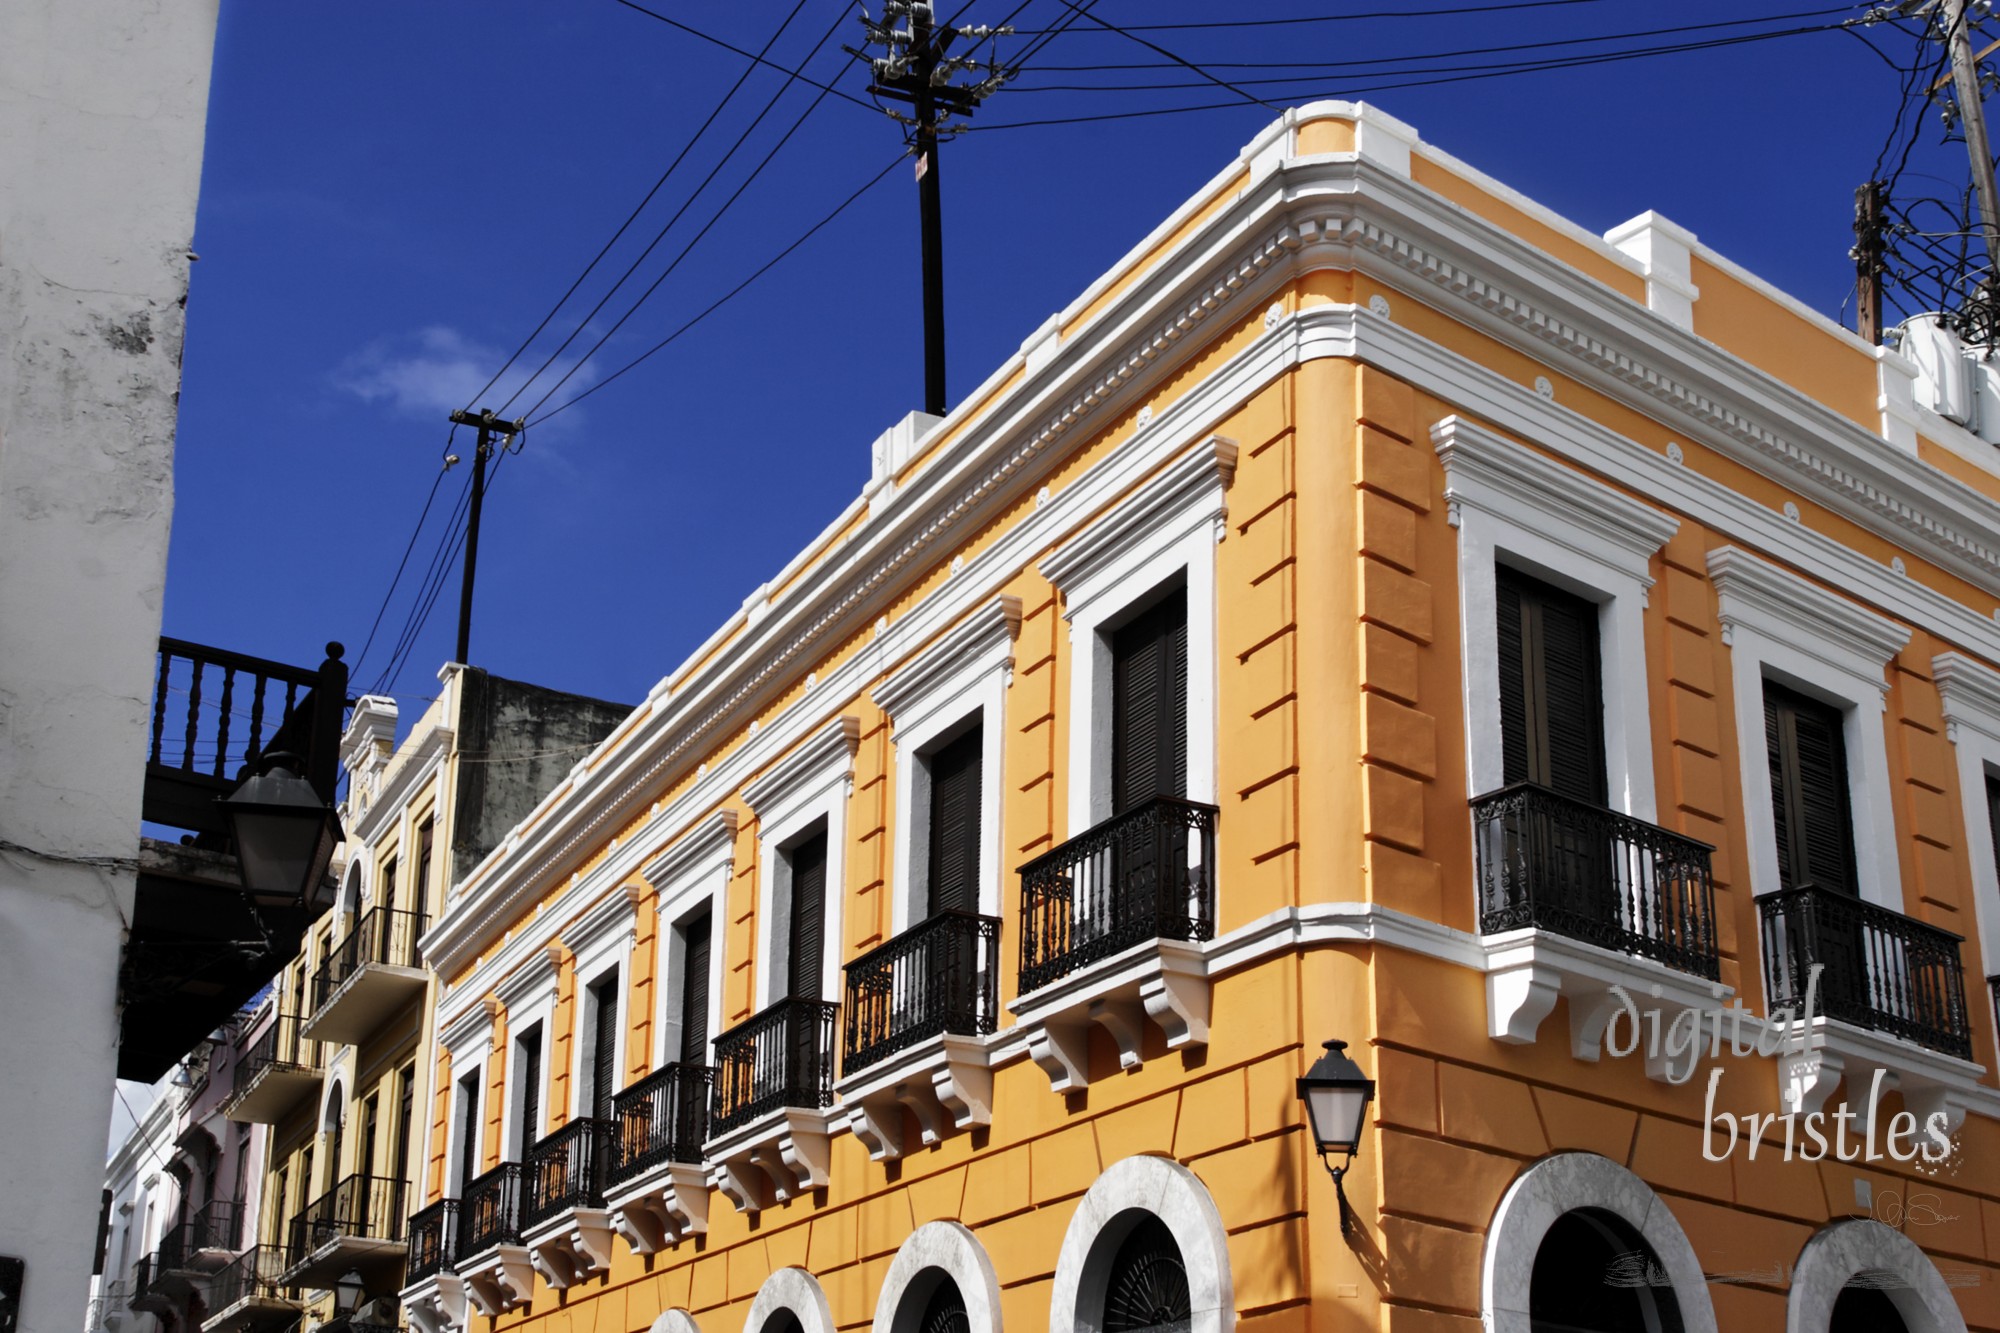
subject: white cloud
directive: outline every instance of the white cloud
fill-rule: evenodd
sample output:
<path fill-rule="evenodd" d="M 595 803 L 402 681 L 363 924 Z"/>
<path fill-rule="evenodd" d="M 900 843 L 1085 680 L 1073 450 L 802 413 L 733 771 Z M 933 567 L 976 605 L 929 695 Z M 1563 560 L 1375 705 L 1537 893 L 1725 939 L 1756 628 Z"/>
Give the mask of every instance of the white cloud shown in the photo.
<path fill-rule="evenodd" d="M 460 407 L 492 407 L 511 417 L 524 414 L 578 363 L 572 352 L 557 360 L 510 407 L 500 409 L 548 354 L 538 346 L 522 356 L 489 391 L 481 388 L 506 359 L 505 351 L 479 343 L 448 326 L 431 326 L 412 333 L 376 339 L 344 362 L 332 375 L 337 388 L 401 414 L 438 422 Z M 566 381 L 546 406 L 556 407 L 589 386 L 595 378 L 594 366 L 585 366 Z M 580 409 L 564 413 L 557 421 L 574 428 Z"/>

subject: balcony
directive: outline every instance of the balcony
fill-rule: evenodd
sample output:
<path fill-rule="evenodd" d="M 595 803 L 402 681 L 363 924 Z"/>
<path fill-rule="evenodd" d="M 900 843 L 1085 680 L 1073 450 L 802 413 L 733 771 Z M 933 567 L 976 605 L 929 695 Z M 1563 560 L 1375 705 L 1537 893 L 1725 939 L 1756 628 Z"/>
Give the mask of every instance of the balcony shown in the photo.
<path fill-rule="evenodd" d="M 311 1040 L 358 1045 L 379 1029 L 380 1025 L 423 994 L 427 975 L 420 965 L 417 943 L 428 923 L 423 912 L 376 908 L 363 914 L 346 936 L 332 949 L 313 979 L 313 1010 L 302 1031 Z"/>
<path fill-rule="evenodd" d="M 459 1200 L 442 1199 L 413 1214 L 408 1223 L 409 1253 L 400 1301 L 414 1328 L 423 1333 L 443 1333 L 466 1326 L 465 1284 L 451 1268 L 456 1259 L 459 1234 Z"/>
<path fill-rule="evenodd" d="M 367 1277 L 391 1268 L 399 1271 L 408 1254 L 405 1236 L 407 1185 L 401 1180 L 356 1174 L 341 1180 L 290 1221 L 287 1282 L 300 1287 L 326 1287 L 352 1268 Z"/>
<path fill-rule="evenodd" d="M 191 1217 L 169 1229 L 162 1237 L 152 1259 L 151 1281 L 154 1289 L 166 1295 L 171 1302 L 179 1302 L 195 1289 L 195 1284 L 231 1261 L 238 1240 L 238 1211 L 232 1200 L 213 1200 Z"/>
<path fill-rule="evenodd" d="M 315 909 L 293 897 L 246 893 L 218 804 L 263 754 L 282 751 L 300 758 L 305 776 L 329 804 L 336 789 L 339 738 L 346 708 L 347 673 L 338 643 L 318 668 L 298 667 L 164 637 L 159 642 L 141 815 L 148 824 L 186 831 L 187 839 L 142 837 L 132 925 L 119 975 L 121 1018 L 118 1077 L 152 1082 L 244 1004 L 295 954 Z"/>
<path fill-rule="evenodd" d="M 936 1143 L 948 1132 L 990 1122 L 991 1070 L 984 1038 L 997 1028 L 1000 919 L 951 910 L 916 924 L 847 966 L 845 1049 L 840 1094 L 850 1111 L 850 1126 L 877 1160 L 893 1159 L 904 1153 L 904 1109 L 915 1114 L 925 1145 Z"/>
<path fill-rule="evenodd" d="M 1215 935 L 1217 807 L 1160 796 L 1101 823 L 1020 868 L 1022 888 L 1019 996 L 1013 1005 L 1033 1057 L 1059 1092 L 1082 1088 L 1090 1082 L 1089 1034 L 1102 1028 L 1116 1044 L 1120 1068 L 1131 1070 L 1143 1063 L 1147 1020 L 1160 1030 L 1168 1050 L 1206 1044 L 1210 989 L 1201 944 Z"/>
<path fill-rule="evenodd" d="M 297 1321 L 303 1308 L 294 1289 L 283 1283 L 282 1274 L 286 1264 L 284 1252 L 278 1246 L 264 1245 L 251 1247 L 216 1272 L 210 1283 L 207 1306 L 212 1312 L 201 1325 L 202 1333 L 263 1333 Z"/>
<path fill-rule="evenodd" d="M 1523 781 L 1471 800 L 1481 941 L 1485 959 L 1490 1037 L 1506 1043 L 1531 1044 L 1559 996 L 1569 999 L 1572 1056 L 1589 1062 L 1600 1058 L 1605 1029 L 1619 1006 L 1618 990 L 1632 997 L 1642 1011 L 1658 1011 L 1664 1024 L 1683 1011 L 1710 1008 L 1729 993 L 1721 984 L 1710 862 L 1712 847 L 1645 821 Z M 1648 1075 L 1664 1080 L 1670 1072 L 1663 1058 L 1649 1062 Z"/>
<path fill-rule="evenodd" d="M 1819 1110 L 1844 1077 L 1850 1102 L 1866 1099 L 1874 1071 L 1882 1071 L 1921 1124 L 1940 1111 L 1954 1130 L 1965 1113 L 1969 1091 L 1983 1070 L 1971 1061 L 1970 1019 L 1965 997 L 1959 935 L 1845 894 L 1807 885 L 1759 897 L 1767 1013 L 1787 1010 L 1807 1032 L 1806 1050 L 1780 1054 L 1781 1092 L 1790 1109 Z"/>
<path fill-rule="evenodd" d="M 614 1098 L 615 1139 L 605 1192 L 613 1228 L 637 1254 L 651 1254 L 707 1229 L 708 1182 L 702 1158 L 715 1070 L 705 1066 L 677 1063 L 664 1066 Z"/>
<path fill-rule="evenodd" d="M 316 1092 L 323 1076 L 323 1057 L 319 1044 L 303 1039 L 301 1019 L 297 1015 L 279 1014 L 250 1045 L 236 1065 L 234 1092 L 224 1108 L 225 1118 L 244 1123 L 275 1124 L 303 1098 Z"/>
<path fill-rule="evenodd" d="M 832 1124 L 834 1045 L 838 1005 L 829 1001 L 785 999 L 718 1037 L 713 1135 L 705 1154 L 717 1164 L 720 1187 L 741 1210 L 754 1211 L 765 1206 L 767 1193 L 779 1203 L 826 1184 L 829 1139 Z"/>
<path fill-rule="evenodd" d="M 520 1224 L 522 1237 L 537 1271 L 557 1290 L 565 1289 L 596 1272 L 609 1271 L 612 1229 L 604 1204 L 604 1189 L 614 1153 L 617 1124 L 611 1120 L 578 1119 L 550 1133 L 522 1155 L 523 1194 Z"/>
<path fill-rule="evenodd" d="M 494 1317 L 525 1303 L 532 1295 L 533 1262 L 521 1239 L 522 1166 L 504 1162 L 463 1186 L 458 1212 L 458 1238 L 454 1265 L 465 1286 L 465 1294 L 480 1313 Z"/>

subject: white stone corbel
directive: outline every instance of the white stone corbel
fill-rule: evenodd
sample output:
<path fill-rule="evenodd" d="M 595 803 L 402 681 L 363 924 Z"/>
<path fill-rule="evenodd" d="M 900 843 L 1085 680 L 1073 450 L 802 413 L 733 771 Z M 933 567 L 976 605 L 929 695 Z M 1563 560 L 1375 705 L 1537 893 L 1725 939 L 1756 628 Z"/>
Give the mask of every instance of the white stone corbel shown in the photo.
<path fill-rule="evenodd" d="M 943 1038 L 946 1066 L 931 1073 L 933 1093 L 955 1129 L 963 1130 L 975 1125 L 990 1124 L 993 1080 L 986 1049 L 982 1044 L 967 1038 L 949 1035 Z"/>
<path fill-rule="evenodd" d="M 898 1159 L 904 1154 L 902 1103 L 892 1096 L 879 1095 L 853 1105 L 848 1112 L 848 1128 L 868 1151 L 870 1160 L 880 1162 Z"/>
<path fill-rule="evenodd" d="M 1143 1062 L 1142 1046 L 1144 1029 L 1143 1007 L 1134 1001 L 1116 998 L 1091 1000 L 1087 1010 L 1088 1019 L 1108 1033 L 1117 1047 L 1121 1069 L 1128 1071 L 1138 1068 Z"/>
<path fill-rule="evenodd" d="M 1780 1100 L 1785 1110 L 1810 1114 L 1822 1111 L 1833 1090 L 1849 1072 L 1846 1059 L 1840 1054 L 1820 1045 L 1801 1051 L 1786 1049 L 1781 1051 L 1776 1058 Z"/>
<path fill-rule="evenodd" d="M 1486 978 L 1490 1038 L 1512 1044 L 1532 1044 L 1541 1023 L 1553 1009 L 1560 992 L 1559 975 L 1550 969 L 1529 963 L 1490 971 Z"/>
<path fill-rule="evenodd" d="M 471 1305 L 484 1315 L 494 1318 L 526 1303 L 532 1294 L 534 1270 L 529 1252 L 521 1245 L 503 1245 L 487 1251 L 459 1267 Z"/>
<path fill-rule="evenodd" d="M 1050 1078 L 1053 1090 L 1060 1093 L 1083 1089 L 1089 1085 L 1088 1044 L 1089 1025 L 1081 1022 L 1067 1022 L 1050 1019 L 1038 1024 L 1028 1035 L 1029 1056 Z"/>
<path fill-rule="evenodd" d="M 1191 1045 L 1206 1045 L 1208 1041 L 1211 989 L 1202 956 L 1198 951 L 1170 948 L 1163 941 L 1159 974 L 1141 981 L 1140 996 L 1145 1012 L 1164 1034 L 1168 1050 L 1178 1050 Z"/>

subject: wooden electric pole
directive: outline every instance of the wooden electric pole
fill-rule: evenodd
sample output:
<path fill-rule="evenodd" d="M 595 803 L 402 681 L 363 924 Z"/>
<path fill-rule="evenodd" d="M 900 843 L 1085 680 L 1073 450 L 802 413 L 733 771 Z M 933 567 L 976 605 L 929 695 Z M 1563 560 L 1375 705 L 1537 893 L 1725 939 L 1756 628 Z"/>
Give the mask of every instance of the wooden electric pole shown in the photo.
<path fill-rule="evenodd" d="M 462 577 L 461 599 L 454 661 L 469 666 L 469 634 L 479 536 L 488 464 L 498 438 L 500 448 L 524 429 L 524 420 L 508 421 L 501 419 L 489 408 L 476 413 L 465 410 L 454 411 L 449 418 L 453 424 L 474 426 L 478 429 Z"/>
<path fill-rule="evenodd" d="M 1856 189 L 1854 227 L 1856 242 L 1851 254 L 1856 263 L 1857 329 L 1858 335 L 1875 345 L 1881 345 L 1883 337 L 1883 276 L 1886 271 L 1886 243 L 1884 237 L 1884 194 L 1882 181 L 1871 181 Z"/>
<path fill-rule="evenodd" d="M 907 105 L 910 112 L 884 111 L 907 127 L 915 154 L 919 198 L 924 352 L 924 411 L 941 417 L 947 410 L 940 175 L 938 149 L 941 137 L 957 131 L 948 120 L 969 118 L 980 102 L 1014 74 L 1014 70 L 948 54 L 955 40 L 981 41 L 1012 31 L 1008 28 L 938 26 L 929 0 L 886 0 L 884 23 L 862 16 L 869 46 L 882 46 L 888 54 L 876 58 L 848 47 L 851 54 L 871 60 L 871 94 Z M 983 71 L 985 77 L 975 84 L 954 84 L 953 75 L 965 71 Z"/>

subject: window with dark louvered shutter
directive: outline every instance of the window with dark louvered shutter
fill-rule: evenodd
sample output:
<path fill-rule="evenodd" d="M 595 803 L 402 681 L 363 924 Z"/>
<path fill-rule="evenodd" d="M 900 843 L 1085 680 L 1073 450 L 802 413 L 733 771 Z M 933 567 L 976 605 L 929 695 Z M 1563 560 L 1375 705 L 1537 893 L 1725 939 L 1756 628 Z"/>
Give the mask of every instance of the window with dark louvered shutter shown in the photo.
<path fill-rule="evenodd" d="M 1607 786 L 1604 755 L 1602 690 L 1597 606 L 1503 565 L 1495 569 L 1504 782 L 1533 782 L 1568 797 L 1602 807 L 1606 802 Z"/>
<path fill-rule="evenodd" d="M 935 751 L 928 760 L 931 793 L 928 860 L 929 914 L 950 910 L 977 911 L 978 899 L 979 846 L 981 830 L 980 796 L 982 749 L 981 731 L 976 722 L 964 735 Z"/>
<path fill-rule="evenodd" d="M 1186 796 L 1187 671 L 1186 590 L 1175 589 L 1111 635 L 1112 681 L 1112 813 L 1122 813 L 1161 796 Z"/>
<path fill-rule="evenodd" d="M 1994 847 L 1996 872 L 2000 872 L 2000 779 L 1988 774 L 1985 780 L 1985 792 L 1989 822 Z"/>
<path fill-rule="evenodd" d="M 824 829 L 796 845 L 788 854 L 790 874 L 790 923 L 788 961 L 788 997 L 802 999 L 821 999 L 826 880 L 827 838 Z"/>
<path fill-rule="evenodd" d="M 542 1028 L 538 1025 L 524 1034 L 519 1043 L 519 1077 L 521 1081 L 521 1112 L 519 1142 L 522 1149 L 532 1146 L 539 1136 L 541 1119 L 542 1047 Z"/>
<path fill-rule="evenodd" d="M 689 919 L 681 928 L 683 935 L 683 968 L 681 982 L 681 1031 L 679 1061 L 702 1066 L 707 1063 L 711 924 L 711 913 L 704 911 Z"/>
<path fill-rule="evenodd" d="M 590 1100 L 585 1110 L 585 1118 L 600 1119 L 610 1117 L 613 1097 L 617 1089 L 616 1042 L 619 1019 L 619 978 L 615 972 L 591 988 L 594 1023 Z"/>
<path fill-rule="evenodd" d="M 1769 681 L 1765 682 L 1766 738 L 1770 767 L 1781 886 L 1787 889 L 1811 885 L 1851 895 L 1857 894 L 1842 714 L 1838 709 Z"/>
<path fill-rule="evenodd" d="M 460 1079 L 458 1086 L 459 1102 L 458 1106 L 459 1190 L 476 1177 L 479 1158 L 476 1145 L 478 1126 L 478 1076 L 475 1072 Z"/>

